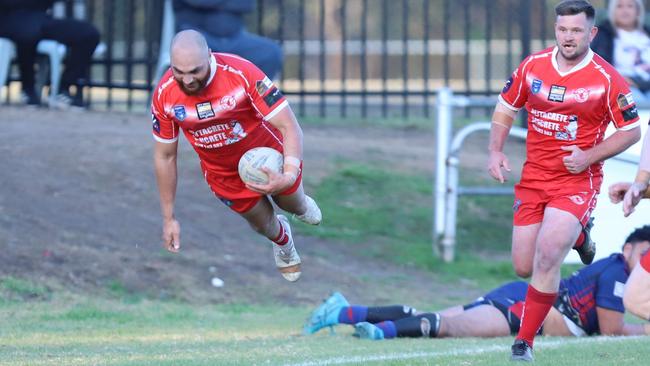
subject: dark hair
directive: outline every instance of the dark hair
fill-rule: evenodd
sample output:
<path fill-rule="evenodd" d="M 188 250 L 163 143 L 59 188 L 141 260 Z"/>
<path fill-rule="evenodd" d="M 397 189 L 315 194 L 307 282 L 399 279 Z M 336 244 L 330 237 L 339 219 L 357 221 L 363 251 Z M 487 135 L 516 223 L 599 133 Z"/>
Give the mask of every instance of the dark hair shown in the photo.
<path fill-rule="evenodd" d="M 595 9 L 588 1 L 584 0 L 566 0 L 559 3 L 555 8 L 555 12 L 557 16 L 578 15 L 576 14 L 585 13 L 587 19 L 592 20 L 595 18 Z"/>
<path fill-rule="evenodd" d="M 645 225 L 645 226 L 635 229 L 627 238 L 625 242 L 626 244 L 628 243 L 635 244 L 640 242 L 649 241 L 650 243 L 650 225 Z"/>

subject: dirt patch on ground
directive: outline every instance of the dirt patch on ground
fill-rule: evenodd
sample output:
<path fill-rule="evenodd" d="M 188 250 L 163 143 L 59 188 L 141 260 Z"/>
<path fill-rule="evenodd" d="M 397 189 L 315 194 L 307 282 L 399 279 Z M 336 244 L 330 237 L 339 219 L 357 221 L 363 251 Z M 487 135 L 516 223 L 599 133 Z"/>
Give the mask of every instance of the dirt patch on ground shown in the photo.
<path fill-rule="evenodd" d="M 0 149 L 0 276 L 25 277 L 52 287 L 62 286 L 73 291 L 94 292 L 118 288 L 159 298 L 177 298 L 199 302 L 313 304 L 337 288 L 358 301 L 427 303 L 441 296 L 466 299 L 477 294 L 477 289 L 445 285 L 433 274 L 394 264 L 356 256 L 342 243 L 301 236 L 295 238 L 303 260 L 303 278 L 295 285 L 284 281 L 274 267 L 270 244 L 250 231 L 245 222 L 215 199 L 204 182 L 194 153 L 184 140 L 181 145 L 176 215 L 182 224 L 183 246 L 179 255 L 167 254 L 160 246 L 160 216 L 151 156 L 152 142 L 149 117 L 144 114 L 85 113 L 3 107 L 0 122 L 2 129 Z M 315 185 L 331 169 L 336 158 L 354 161 L 381 160 L 399 170 L 420 170 L 433 173 L 434 141 L 433 132 L 380 128 L 305 127 L 305 173 Z M 225 287 L 215 288 L 209 284 L 212 276 L 225 280 Z"/>

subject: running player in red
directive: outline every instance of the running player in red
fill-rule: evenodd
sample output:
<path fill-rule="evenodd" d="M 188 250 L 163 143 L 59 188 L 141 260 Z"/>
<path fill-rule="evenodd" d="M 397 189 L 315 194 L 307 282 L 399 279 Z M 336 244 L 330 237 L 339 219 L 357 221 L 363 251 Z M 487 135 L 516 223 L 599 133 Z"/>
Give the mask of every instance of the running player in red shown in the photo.
<path fill-rule="evenodd" d="M 560 268 L 564 259 L 573 246 L 592 245 L 585 232 L 602 180 L 602 161 L 622 151 L 640 139 L 640 131 L 636 106 L 625 81 L 612 66 L 590 50 L 589 44 L 597 32 L 594 23 L 595 9 L 585 0 L 568 0 L 557 5 L 555 30 L 556 46 L 527 57 L 507 81 L 495 109 L 490 136 L 488 171 L 493 178 L 501 182 L 505 180 L 502 170 L 510 171 L 508 160 L 502 151 L 511 126 L 518 110 L 525 107 L 528 113 L 527 159 L 523 168 L 521 181 L 515 187 L 512 255 L 515 272 L 522 277 L 532 276 L 527 292 L 520 329 L 512 347 L 512 360 L 532 361 L 533 340 L 557 296 L 560 280 Z M 593 261 L 593 249 L 578 248 L 584 262 Z M 618 130 L 606 139 L 602 138 L 610 120 Z"/>
<path fill-rule="evenodd" d="M 171 252 L 178 252 L 180 245 L 180 226 L 174 215 L 174 207 L 177 179 L 177 150 L 179 130 L 181 130 L 198 155 L 205 179 L 216 196 L 225 204 L 244 218 L 255 231 L 271 240 L 276 264 L 284 278 L 293 282 L 300 278 L 300 258 L 295 248 L 288 220 L 284 215 L 276 215 L 271 199 L 282 209 L 293 214 L 302 221 L 315 225 L 321 222 L 321 212 L 313 199 L 305 195 L 301 181 L 302 157 L 302 131 L 287 101 L 266 75 L 250 62 L 235 55 L 211 53 L 203 36 L 195 30 L 178 32 L 171 44 L 171 69 L 162 77 L 152 97 L 152 111 L 153 133 L 155 139 L 154 162 L 160 196 L 163 221 L 163 245 Z M 283 174 L 265 170 L 269 177 L 268 184 L 244 184 L 238 176 L 238 161 L 247 150 L 261 146 L 270 147 L 284 153 Z"/>

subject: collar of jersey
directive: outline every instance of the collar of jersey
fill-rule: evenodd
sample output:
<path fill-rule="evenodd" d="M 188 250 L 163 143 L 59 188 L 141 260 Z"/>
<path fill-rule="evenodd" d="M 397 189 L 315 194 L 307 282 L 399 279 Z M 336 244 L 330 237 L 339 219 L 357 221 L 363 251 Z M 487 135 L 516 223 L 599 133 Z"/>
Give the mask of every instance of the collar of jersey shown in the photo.
<path fill-rule="evenodd" d="M 559 70 L 559 66 L 557 62 L 557 54 L 559 50 L 558 46 L 555 46 L 552 52 L 551 58 L 552 64 L 554 68 L 558 73 L 562 77 L 579 70 L 585 67 L 590 63 L 593 58 L 594 53 L 590 48 L 587 54 L 582 61 L 573 67 L 573 68 L 566 72 L 562 72 Z"/>
<path fill-rule="evenodd" d="M 210 76 L 206 84 L 206 86 L 210 84 L 214 77 L 216 73 L 217 69 L 217 64 L 216 59 L 214 54 L 211 54 L 210 63 Z"/>

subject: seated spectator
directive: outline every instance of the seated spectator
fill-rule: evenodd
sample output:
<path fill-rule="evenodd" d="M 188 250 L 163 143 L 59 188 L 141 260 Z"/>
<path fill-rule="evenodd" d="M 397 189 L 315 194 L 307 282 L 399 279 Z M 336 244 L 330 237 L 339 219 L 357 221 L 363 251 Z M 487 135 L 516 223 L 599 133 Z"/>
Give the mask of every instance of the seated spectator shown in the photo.
<path fill-rule="evenodd" d="M 418 312 L 411 307 L 402 305 L 376 306 L 350 305 L 341 293 L 335 293 L 313 312 L 304 327 L 304 334 L 312 334 L 323 328 L 341 324 L 349 324 L 355 327 L 354 335 L 362 338 L 378 340 L 399 337 L 437 338 L 448 337 L 497 337 L 517 334 L 520 324 L 528 284 L 523 281 L 514 281 L 503 285 L 465 305 L 458 305 L 436 312 Z M 627 238 L 621 252 L 595 262 L 577 271 L 571 276 L 561 280 L 558 297 L 538 334 L 557 336 L 579 336 L 599 334 L 608 335 L 629 335 L 650 334 L 650 324 L 632 324 L 624 322 L 625 309 L 623 304 L 624 286 L 631 270 L 636 271 L 642 254 L 650 250 L 650 226 L 647 225 L 632 232 Z"/>
<path fill-rule="evenodd" d="M 67 50 L 64 73 L 61 77 L 61 87 L 59 96 L 49 96 L 54 105 L 64 107 L 70 105 L 83 106 L 83 88 L 88 82 L 91 59 L 100 37 L 98 30 L 90 23 L 72 19 L 54 19 L 51 15 L 51 9 L 55 0 L 0 0 L 0 37 L 4 37 L 12 40 L 16 46 L 23 96 L 28 105 L 40 105 L 39 94 L 35 91 L 34 78 L 34 65 L 36 57 L 36 49 L 38 42 L 44 39 L 54 40 L 67 46 Z M 75 86 L 76 92 L 74 96 L 71 95 L 71 86 Z"/>
<path fill-rule="evenodd" d="M 193 29 L 203 34 L 209 46 L 213 52 L 230 53 L 238 55 L 252 62 L 268 76 L 273 79 L 281 71 L 283 58 L 280 46 L 273 40 L 252 34 L 246 31 L 243 18 L 245 14 L 253 11 L 255 6 L 255 0 L 173 0 L 173 6 L 175 15 L 177 31 Z"/>
<path fill-rule="evenodd" d="M 592 49 L 616 68 L 629 84 L 636 102 L 650 101 L 650 29 L 644 26 L 645 11 L 643 0 L 610 0 L 608 10 L 608 20 L 598 26 L 599 31 L 591 44 Z"/>

